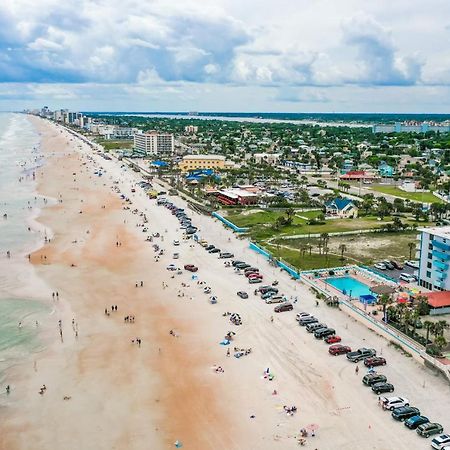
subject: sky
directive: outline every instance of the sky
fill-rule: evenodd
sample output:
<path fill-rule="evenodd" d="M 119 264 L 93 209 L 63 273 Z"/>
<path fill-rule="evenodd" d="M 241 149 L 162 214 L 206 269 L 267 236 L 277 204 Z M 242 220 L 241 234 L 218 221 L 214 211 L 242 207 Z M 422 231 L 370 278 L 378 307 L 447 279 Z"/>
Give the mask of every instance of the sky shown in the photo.
<path fill-rule="evenodd" d="M 450 113 L 450 1 L 444 0 L 210 0 L 0 0 L 0 110 L 17 110 L 44 106 L 84 111 L 216 111 L 271 112 L 418 112 Z"/>

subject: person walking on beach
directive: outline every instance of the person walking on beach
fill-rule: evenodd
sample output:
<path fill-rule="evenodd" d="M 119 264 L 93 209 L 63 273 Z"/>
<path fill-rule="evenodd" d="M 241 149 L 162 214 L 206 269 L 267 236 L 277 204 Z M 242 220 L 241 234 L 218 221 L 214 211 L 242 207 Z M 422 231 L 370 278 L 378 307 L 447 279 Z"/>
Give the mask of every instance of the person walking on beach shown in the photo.
<path fill-rule="evenodd" d="M 356 366 L 355 369 L 355 374 L 358 375 L 359 371 L 359 366 Z"/>
<path fill-rule="evenodd" d="M 10 392 L 10 385 L 7 385 L 6 388 L 6 394 L 8 394 L 9 396 Z"/>

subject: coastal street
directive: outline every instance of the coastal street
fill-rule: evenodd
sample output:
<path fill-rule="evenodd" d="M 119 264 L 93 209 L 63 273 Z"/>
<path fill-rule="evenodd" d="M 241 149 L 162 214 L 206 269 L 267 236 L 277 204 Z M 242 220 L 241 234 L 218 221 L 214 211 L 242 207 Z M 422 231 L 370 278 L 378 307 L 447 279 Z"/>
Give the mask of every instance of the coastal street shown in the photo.
<path fill-rule="evenodd" d="M 257 296 L 245 278 L 224 265 L 224 261 L 191 240 L 185 240 L 177 219 L 136 185 L 140 176 L 116 160 L 106 160 L 58 126 L 34 119 L 44 137 L 49 163 L 42 171 L 39 190 L 64 202 L 45 210 L 40 220 L 54 230 L 55 238 L 32 256 L 38 274 L 60 292 L 55 323 L 61 317 L 65 334 L 73 316 L 81 329 L 78 337 L 61 344 L 56 334 L 49 350 L 36 356 L 36 373 L 31 361 L 13 372 L 15 395 L 9 397 L 3 448 L 63 449 L 136 449 L 173 447 L 177 440 L 187 449 L 296 449 L 300 429 L 313 425 L 315 436 L 306 438 L 308 447 L 320 449 L 421 449 L 428 445 L 377 405 L 377 396 L 360 382 L 366 370 L 360 363 L 359 374 L 355 374 L 355 365 L 342 356 L 329 356 L 326 345 L 297 324 L 295 313 L 308 310 L 334 329 L 351 348 L 370 347 L 389 361 L 381 370 L 395 386 L 395 395 L 405 396 L 426 415 L 450 428 L 449 385 L 442 379 L 339 310 L 316 305 L 315 298 L 305 286 L 295 282 L 248 248 L 248 242 L 230 233 L 220 222 L 191 211 L 181 198 L 166 196 L 190 215 L 200 237 L 261 270 L 266 285 L 278 279 L 280 292 L 299 299 L 292 312 L 277 314 Z M 236 333 L 230 346 L 253 349 L 249 355 L 241 358 L 228 357 L 220 342 L 230 330 Z M 166 269 L 171 263 L 181 268 L 187 263 L 198 266 L 197 279 L 184 269 L 180 275 Z M 210 304 L 199 280 L 210 286 L 218 304 Z M 242 319 L 240 327 L 231 324 L 225 312 L 238 313 Z M 28 447 L 19 430 L 26 428 L 34 442 Z M 286 405 L 297 407 L 296 415 L 288 416 L 282 408 Z M 123 317 L 132 313 L 136 323 L 125 323 Z M 156 259 L 153 243 L 165 251 Z M 247 291 L 249 299 L 238 298 L 236 291 Z M 41 396 L 36 392 L 43 383 L 48 391 Z M 273 376 L 271 381 L 263 376 L 268 368 Z M 143 343 L 138 347 L 131 342 L 138 337 Z M 118 305 L 118 312 L 109 312 L 111 305 Z M 40 255 L 47 256 L 47 263 L 42 265 Z M 157 232 L 152 242 L 145 240 Z"/>

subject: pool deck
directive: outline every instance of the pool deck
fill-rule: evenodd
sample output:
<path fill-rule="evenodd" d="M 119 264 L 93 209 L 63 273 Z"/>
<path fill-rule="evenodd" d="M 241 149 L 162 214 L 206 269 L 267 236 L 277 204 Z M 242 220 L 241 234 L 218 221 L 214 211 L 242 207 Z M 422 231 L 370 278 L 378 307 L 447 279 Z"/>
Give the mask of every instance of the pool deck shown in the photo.
<path fill-rule="evenodd" d="M 370 287 L 382 284 L 391 285 L 395 284 L 384 280 L 380 279 L 368 272 L 356 266 L 350 266 L 346 268 L 328 269 L 325 271 L 314 271 L 302 272 L 301 275 L 303 279 L 307 279 L 313 285 L 317 286 L 322 291 L 332 296 L 336 296 L 341 299 L 350 300 L 350 295 L 344 295 L 341 291 L 325 281 L 327 278 L 334 277 L 343 277 L 347 276 L 352 278 Z M 330 276 L 330 271 L 335 272 Z M 319 274 L 319 276 L 315 276 L 315 272 Z M 357 299 L 355 296 L 353 299 Z"/>

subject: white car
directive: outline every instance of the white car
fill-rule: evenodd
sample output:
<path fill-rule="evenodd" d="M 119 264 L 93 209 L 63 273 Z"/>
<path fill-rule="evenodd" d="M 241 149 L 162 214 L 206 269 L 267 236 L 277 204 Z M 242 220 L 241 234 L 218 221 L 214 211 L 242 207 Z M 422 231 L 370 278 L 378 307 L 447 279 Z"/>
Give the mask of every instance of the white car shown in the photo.
<path fill-rule="evenodd" d="M 179 246 L 180 244 L 181 243 L 177 240 L 174 240 L 173 243 L 174 246 Z"/>
<path fill-rule="evenodd" d="M 167 270 L 173 271 L 177 270 L 176 266 L 173 264 L 171 264 L 167 266 Z"/>
<path fill-rule="evenodd" d="M 380 397 L 380 401 L 382 402 L 383 409 L 386 409 L 391 411 L 397 408 L 405 406 L 409 406 L 409 401 L 407 398 L 397 397 Z"/>
<path fill-rule="evenodd" d="M 312 316 L 310 314 L 305 312 L 301 312 L 296 315 L 296 320 L 298 321 L 303 318 L 310 317 Z"/>
<path fill-rule="evenodd" d="M 373 265 L 375 266 L 374 267 L 380 270 L 386 270 L 387 268 L 385 264 L 381 263 L 377 263 Z"/>
<path fill-rule="evenodd" d="M 284 297 L 282 296 L 272 296 L 272 297 L 265 299 L 265 303 L 268 304 L 282 303 L 286 301 Z"/>
<path fill-rule="evenodd" d="M 408 260 L 410 261 L 405 261 L 405 265 L 406 265 L 415 269 L 419 269 L 419 261 L 418 261 Z"/>
<path fill-rule="evenodd" d="M 404 281 L 409 283 L 414 282 L 416 281 L 415 277 L 407 273 L 401 273 L 399 277 L 400 280 Z"/>
<path fill-rule="evenodd" d="M 432 439 L 431 444 L 431 446 L 435 449 L 440 450 L 444 450 L 450 449 L 450 435 L 446 434 L 442 434 Z"/>

